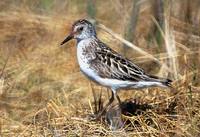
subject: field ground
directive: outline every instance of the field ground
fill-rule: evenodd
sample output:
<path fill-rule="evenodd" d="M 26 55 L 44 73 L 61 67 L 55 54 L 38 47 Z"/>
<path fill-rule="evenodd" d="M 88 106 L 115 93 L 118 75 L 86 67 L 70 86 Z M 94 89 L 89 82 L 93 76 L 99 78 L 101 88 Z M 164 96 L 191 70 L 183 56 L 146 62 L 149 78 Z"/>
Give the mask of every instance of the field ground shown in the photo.
<path fill-rule="evenodd" d="M 70 42 L 63 47 L 59 47 L 59 44 L 70 30 L 71 24 L 76 20 L 87 16 L 84 11 L 85 7 L 83 3 L 77 6 L 78 1 L 67 1 L 64 3 L 54 1 L 52 11 L 46 3 L 45 11 L 38 10 L 38 3 L 32 3 L 25 0 L 23 4 L 5 0 L 0 3 L 0 67 L 0 136 L 62 136 L 159 136 L 196 137 L 200 136 L 200 86 L 199 82 L 200 70 L 200 27 L 199 29 L 200 16 L 198 8 L 194 3 L 190 5 L 194 11 L 189 12 L 191 17 L 190 22 L 185 21 L 182 12 L 185 14 L 185 9 L 181 12 L 181 1 L 176 1 L 173 6 L 178 6 L 177 10 L 173 9 L 173 15 L 165 16 L 165 31 L 158 36 L 154 35 L 153 31 L 151 30 L 152 26 L 159 26 L 153 17 L 151 7 L 148 2 L 144 3 L 141 9 L 140 14 L 135 32 L 135 39 L 134 43 L 141 50 L 146 51 L 148 55 L 131 48 L 130 47 L 126 55 L 149 73 L 164 77 L 168 77 L 174 81 L 173 84 L 174 89 L 152 88 L 140 90 L 119 91 L 119 95 L 123 101 L 125 106 L 131 102 L 135 110 L 132 114 L 123 115 L 121 120 L 126 123 L 123 129 L 115 131 L 110 130 L 109 122 L 104 119 L 100 121 L 88 121 L 86 118 L 95 112 L 94 93 L 97 95 L 102 93 L 101 104 L 109 100 L 109 90 L 93 83 L 80 73 L 76 58 L 76 52 L 75 41 Z M 123 39 L 124 26 L 127 22 L 123 21 L 127 18 L 124 13 L 129 13 L 130 9 L 129 3 L 124 5 L 128 10 L 117 11 L 119 5 L 111 0 L 105 3 L 98 1 L 97 13 L 96 18 L 100 24 L 97 28 L 98 36 L 101 40 L 120 53 L 124 54 L 124 48 L 122 42 L 116 38 L 116 35 Z M 115 111 L 117 106 L 116 102 L 108 112 L 107 119 L 111 116 L 116 115 Z M 99 26 L 104 24 L 112 33 L 107 32 Z M 158 39 L 163 37 L 163 44 L 159 44 Z"/>

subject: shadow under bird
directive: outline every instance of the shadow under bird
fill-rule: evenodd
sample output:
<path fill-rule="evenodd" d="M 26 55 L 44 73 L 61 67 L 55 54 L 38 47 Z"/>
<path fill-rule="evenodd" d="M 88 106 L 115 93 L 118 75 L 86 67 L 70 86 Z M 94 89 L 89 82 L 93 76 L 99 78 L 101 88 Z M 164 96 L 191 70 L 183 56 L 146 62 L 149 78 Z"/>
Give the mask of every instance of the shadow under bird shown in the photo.
<path fill-rule="evenodd" d="M 103 110 L 98 114 L 97 114 L 96 118 L 100 117 L 109 105 L 113 102 L 115 97 L 116 97 L 120 104 L 121 102 L 119 97 L 116 92 L 120 89 L 137 89 L 151 87 L 155 86 L 166 87 L 171 87 L 171 80 L 150 75 L 144 72 L 144 70 L 139 67 L 132 62 L 128 59 L 110 48 L 105 44 L 97 38 L 96 32 L 95 28 L 92 23 L 85 19 L 80 19 L 73 24 L 70 34 L 67 36 L 61 44 L 62 45 L 72 39 L 77 39 L 77 57 L 80 68 L 81 71 L 90 79 L 103 86 L 108 87 L 113 91 L 108 103 L 105 106 Z"/>

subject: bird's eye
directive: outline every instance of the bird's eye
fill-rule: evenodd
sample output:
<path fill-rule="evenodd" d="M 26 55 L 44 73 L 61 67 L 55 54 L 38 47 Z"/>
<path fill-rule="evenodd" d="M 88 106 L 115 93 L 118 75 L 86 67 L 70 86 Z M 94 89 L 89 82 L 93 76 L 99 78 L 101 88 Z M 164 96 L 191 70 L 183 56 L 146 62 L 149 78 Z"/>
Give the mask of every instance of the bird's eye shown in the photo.
<path fill-rule="evenodd" d="M 83 29 L 83 27 L 80 27 L 79 30 L 82 31 Z"/>

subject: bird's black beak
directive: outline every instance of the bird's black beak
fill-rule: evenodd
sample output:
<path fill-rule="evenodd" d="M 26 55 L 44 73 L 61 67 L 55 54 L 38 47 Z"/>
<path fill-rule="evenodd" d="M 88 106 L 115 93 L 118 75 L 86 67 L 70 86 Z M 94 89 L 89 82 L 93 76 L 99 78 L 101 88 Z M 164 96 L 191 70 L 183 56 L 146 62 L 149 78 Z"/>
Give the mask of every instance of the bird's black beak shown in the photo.
<path fill-rule="evenodd" d="M 73 33 L 72 33 L 66 37 L 63 42 L 62 41 L 60 45 L 62 45 L 74 38 Z"/>

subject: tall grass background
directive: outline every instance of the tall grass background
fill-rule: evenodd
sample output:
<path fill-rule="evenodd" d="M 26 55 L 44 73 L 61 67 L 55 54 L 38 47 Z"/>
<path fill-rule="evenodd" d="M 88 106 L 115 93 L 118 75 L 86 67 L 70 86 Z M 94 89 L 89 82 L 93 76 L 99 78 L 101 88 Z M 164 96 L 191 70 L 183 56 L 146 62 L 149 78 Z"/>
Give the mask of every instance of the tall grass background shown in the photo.
<path fill-rule="evenodd" d="M 23 0 L 1 0 L 0 5 L 0 117 L 0 136 L 90 136 L 94 135 L 99 136 L 185 136 L 197 137 L 200 136 L 200 113 L 199 109 L 200 105 L 199 99 L 200 86 L 199 82 L 200 58 L 200 4 L 199 0 L 151 0 L 147 1 L 143 0 L 113 0 L 101 1 L 89 0 L 85 1 L 79 0 L 39 0 L 35 1 Z M 108 100 L 108 89 L 97 85 L 88 80 L 80 72 L 76 57 L 76 50 L 75 41 L 71 41 L 63 47 L 59 47 L 60 43 L 69 32 L 74 21 L 81 18 L 89 18 L 97 21 L 97 29 L 98 37 L 112 48 L 131 59 L 135 63 L 142 67 L 146 72 L 163 77 L 167 77 L 173 80 L 173 90 L 158 88 L 154 88 L 139 90 L 134 90 L 120 91 L 119 96 L 124 100 L 133 98 L 138 100 L 142 103 L 152 104 L 154 108 L 146 111 L 140 115 L 132 116 L 123 116 L 123 119 L 130 122 L 124 128 L 116 132 L 110 130 L 109 124 L 101 121 L 97 122 L 90 122 L 83 119 L 94 112 L 94 103 L 93 92 L 98 93 L 102 92 L 102 97 L 105 102 Z"/>

